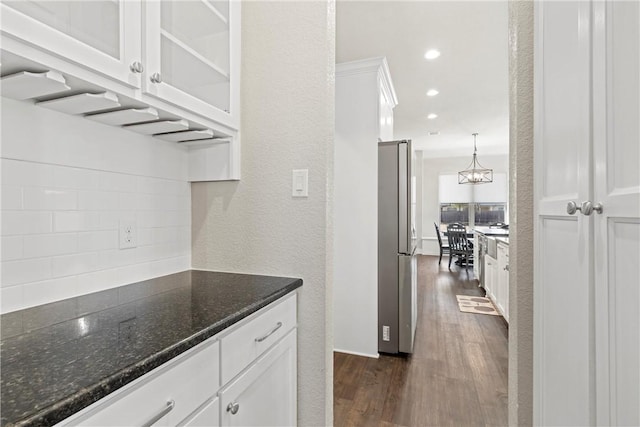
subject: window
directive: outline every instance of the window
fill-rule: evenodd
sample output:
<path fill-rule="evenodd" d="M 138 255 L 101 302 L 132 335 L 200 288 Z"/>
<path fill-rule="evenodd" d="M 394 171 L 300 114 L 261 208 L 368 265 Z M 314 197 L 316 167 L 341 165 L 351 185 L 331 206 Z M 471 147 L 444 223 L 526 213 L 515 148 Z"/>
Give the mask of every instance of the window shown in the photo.
<path fill-rule="evenodd" d="M 469 225 L 469 211 L 470 203 L 440 203 L 440 227 L 442 232 L 446 231 L 449 224 L 454 223 L 460 223 L 465 225 Z"/>
<path fill-rule="evenodd" d="M 460 223 L 466 226 L 472 225 L 479 226 L 489 226 L 493 224 L 505 222 L 505 215 L 506 203 L 440 203 L 440 227 L 442 232 L 446 231 L 450 223 Z"/>
<path fill-rule="evenodd" d="M 475 225 L 482 226 L 487 226 L 498 223 L 505 223 L 505 203 L 475 203 L 475 207 L 474 211 L 475 215 Z"/>

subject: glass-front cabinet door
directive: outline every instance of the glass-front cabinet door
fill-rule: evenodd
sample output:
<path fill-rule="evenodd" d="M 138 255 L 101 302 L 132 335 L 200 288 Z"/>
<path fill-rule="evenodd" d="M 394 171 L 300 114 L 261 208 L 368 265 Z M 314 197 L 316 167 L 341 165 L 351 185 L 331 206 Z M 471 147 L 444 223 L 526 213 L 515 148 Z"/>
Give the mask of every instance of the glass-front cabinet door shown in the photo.
<path fill-rule="evenodd" d="M 122 0 L 64 1 L 42 0 L 2 0 L 1 5 L 1 30 L 3 35 L 29 45 L 36 49 L 99 72 L 132 87 L 140 87 L 141 59 L 141 4 L 137 1 Z"/>
<path fill-rule="evenodd" d="M 238 125 L 237 113 L 239 97 L 238 87 L 240 35 L 239 25 L 240 1 L 218 0 L 163 0 L 145 2 L 145 72 L 143 89 L 146 93 L 168 102 L 188 109 L 198 114 L 237 129 Z"/>

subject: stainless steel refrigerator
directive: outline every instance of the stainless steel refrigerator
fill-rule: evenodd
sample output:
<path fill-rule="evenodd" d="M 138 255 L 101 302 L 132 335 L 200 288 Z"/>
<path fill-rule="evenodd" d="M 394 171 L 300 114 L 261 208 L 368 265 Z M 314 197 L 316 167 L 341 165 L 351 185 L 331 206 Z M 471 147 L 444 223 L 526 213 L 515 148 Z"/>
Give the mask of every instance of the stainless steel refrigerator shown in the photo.
<path fill-rule="evenodd" d="M 385 353 L 413 353 L 417 316 L 417 265 L 415 253 L 416 241 L 413 210 L 412 167 L 412 153 L 410 140 L 379 142 L 378 165 L 378 343 L 379 351 Z"/>

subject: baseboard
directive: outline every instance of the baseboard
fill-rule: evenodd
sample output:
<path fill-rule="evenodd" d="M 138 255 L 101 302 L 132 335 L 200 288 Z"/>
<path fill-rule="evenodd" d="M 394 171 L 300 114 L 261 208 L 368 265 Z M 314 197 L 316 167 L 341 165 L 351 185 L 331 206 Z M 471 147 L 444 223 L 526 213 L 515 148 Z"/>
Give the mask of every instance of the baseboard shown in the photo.
<path fill-rule="evenodd" d="M 374 355 L 351 351 L 334 348 L 334 352 L 342 353 L 371 358 L 377 359 L 379 358 L 379 354 L 377 353 Z"/>

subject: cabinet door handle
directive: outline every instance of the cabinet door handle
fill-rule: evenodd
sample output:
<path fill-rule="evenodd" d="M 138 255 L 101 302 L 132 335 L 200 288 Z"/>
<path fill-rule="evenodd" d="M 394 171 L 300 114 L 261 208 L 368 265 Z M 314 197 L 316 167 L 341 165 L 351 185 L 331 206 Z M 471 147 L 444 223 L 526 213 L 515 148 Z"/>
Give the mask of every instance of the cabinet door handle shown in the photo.
<path fill-rule="evenodd" d="M 144 68 L 141 62 L 137 61 L 134 61 L 130 66 L 130 70 L 134 73 L 142 73 L 144 70 Z"/>
<path fill-rule="evenodd" d="M 257 342 L 261 342 L 265 340 L 283 326 L 282 322 L 278 322 L 274 328 L 270 331 L 264 335 L 258 338 L 255 338 L 256 343 Z"/>
<path fill-rule="evenodd" d="M 166 404 L 165 408 L 145 423 L 142 424 L 143 427 L 150 427 L 173 410 L 175 404 L 174 400 L 169 400 Z"/>
<path fill-rule="evenodd" d="M 226 411 L 232 413 L 230 414 L 235 415 L 239 410 L 239 403 L 235 402 L 230 402 L 232 403 L 229 403 L 226 409 Z"/>
<path fill-rule="evenodd" d="M 162 81 L 161 75 L 158 73 L 153 73 L 150 77 L 150 81 L 153 83 L 161 83 Z"/>

